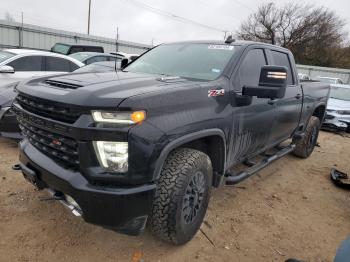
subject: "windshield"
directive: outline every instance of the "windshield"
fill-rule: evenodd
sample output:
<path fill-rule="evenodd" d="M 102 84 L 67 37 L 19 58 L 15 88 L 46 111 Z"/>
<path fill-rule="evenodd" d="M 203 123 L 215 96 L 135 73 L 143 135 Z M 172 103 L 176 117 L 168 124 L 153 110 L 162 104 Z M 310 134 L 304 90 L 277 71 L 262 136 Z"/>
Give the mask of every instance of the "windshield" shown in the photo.
<path fill-rule="evenodd" d="M 137 73 L 158 74 L 160 75 L 175 76 L 205 80 L 213 80 L 218 78 L 234 53 L 236 47 L 229 45 L 219 45 L 196 43 L 180 43 L 176 44 L 168 44 L 159 46 L 153 49 L 139 58 L 124 70 Z"/>
<path fill-rule="evenodd" d="M 62 44 L 56 44 L 52 47 L 52 51 L 57 53 L 66 54 L 68 53 L 70 46 Z"/>
<path fill-rule="evenodd" d="M 4 51 L 0 51 L 0 63 L 1 63 L 14 56 L 15 56 L 15 54 L 8 52 Z"/>
<path fill-rule="evenodd" d="M 350 101 L 350 88 L 335 87 L 331 87 L 330 96 L 330 98 L 338 99 L 341 100 Z"/>

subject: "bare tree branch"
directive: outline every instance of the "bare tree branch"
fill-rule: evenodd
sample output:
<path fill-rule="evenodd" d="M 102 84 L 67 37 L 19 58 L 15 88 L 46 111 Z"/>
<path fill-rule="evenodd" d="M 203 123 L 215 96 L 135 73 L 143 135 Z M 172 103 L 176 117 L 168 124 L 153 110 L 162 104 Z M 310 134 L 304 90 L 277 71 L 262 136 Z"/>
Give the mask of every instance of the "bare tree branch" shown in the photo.
<path fill-rule="evenodd" d="M 259 41 L 273 44 L 289 48 L 294 54 L 297 62 L 302 63 L 308 63 L 325 66 L 337 65 L 337 61 L 343 60 L 339 54 L 340 50 L 344 49 L 347 34 L 344 33 L 344 20 L 328 9 L 311 5 L 296 4 L 292 2 L 280 7 L 273 3 L 268 3 L 259 7 L 257 11 L 249 16 L 247 20 L 242 23 L 240 28 L 237 32 L 238 38 L 245 40 Z M 348 57 L 349 63 L 350 66 L 350 57 Z M 338 52 L 336 56 L 335 52 Z"/>

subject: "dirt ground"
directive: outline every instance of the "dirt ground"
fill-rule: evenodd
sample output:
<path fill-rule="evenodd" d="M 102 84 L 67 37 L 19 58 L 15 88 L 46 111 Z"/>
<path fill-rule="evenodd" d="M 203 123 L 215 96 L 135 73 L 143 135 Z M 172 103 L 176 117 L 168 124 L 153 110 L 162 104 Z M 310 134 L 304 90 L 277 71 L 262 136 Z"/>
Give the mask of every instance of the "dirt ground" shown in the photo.
<path fill-rule="evenodd" d="M 208 211 L 200 231 L 190 243 L 180 247 L 174 247 L 163 243 L 152 236 L 149 230 L 139 237 L 131 237 L 88 224 L 73 215 L 58 203 L 51 201 L 41 201 L 48 195 L 43 191 L 35 191 L 31 185 L 24 180 L 20 173 L 11 170 L 11 166 L 17 162 L 18 149 L 15 143 L 4 139 L 0 139 L 0 261 L 169 261 L 247 261 L 251 262 L 282 261 L 292 257 L 308 261 L 332 261 L 337 247 L 350 233 L 350 192 L 335 187 L 329 180 L 330 167 L 335 166 L 342 170 L 350 173 L 350 136 L 321 132 L 319 141 L 320 145 L 309 159 L 303 160 L 288 156 L 276 162 L 255 176 L 234 187 L 226 187 L 214 190 Z"/>

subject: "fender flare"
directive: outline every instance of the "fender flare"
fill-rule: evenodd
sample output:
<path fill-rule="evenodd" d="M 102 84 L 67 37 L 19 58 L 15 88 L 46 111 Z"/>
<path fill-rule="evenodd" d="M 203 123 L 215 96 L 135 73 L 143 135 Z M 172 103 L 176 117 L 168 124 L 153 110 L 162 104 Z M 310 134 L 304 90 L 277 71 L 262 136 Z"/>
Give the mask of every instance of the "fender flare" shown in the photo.
<path fill-rule="evenodd" d="M 207 137 L 212 136 L 220 136 L 223 142 L 224 148 L 224 169 L 225 171 L 226 157 L 226 140 L 224 132 L 220 129 L 217 128 L 213 129 L 209 129 L 198 131 L 193 133 L 187 134 L 172 141 L 165 146 L 161 152 L 155 164 L 154 174 L 153 176 L 154 180 L 158 179 L 162 170 L 164 163 L 170 153 L 170 152 L 184 144 L 198 139 Z"/>

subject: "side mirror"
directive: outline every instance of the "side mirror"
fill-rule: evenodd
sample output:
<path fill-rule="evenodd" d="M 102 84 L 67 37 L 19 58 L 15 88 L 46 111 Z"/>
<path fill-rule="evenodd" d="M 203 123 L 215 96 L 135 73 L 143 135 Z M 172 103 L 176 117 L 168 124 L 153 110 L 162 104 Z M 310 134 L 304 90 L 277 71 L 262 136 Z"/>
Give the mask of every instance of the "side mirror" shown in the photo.
<path fill-rule="evenodd" d="M 263 66 L 261 70 L 260 78 L 258 87 L 254 87 L 244 86 L 242 92 L 243 95 L 253 96 L 257 96 L 259 98 L 268 98 L 273 99 L 278 98 L 282 98 L 284 97 L 287 85 L 287 77 L 288 71 L 286 67 L 276 66 Z"/>
<path fill-rule="evenodd" d="M 121 61 L 121 69 L 123 69 L 128 65 L 129 61 L 127 58 L 123 58 Z"/>
<path fill-rule="evenodd" d="M 0 67 L 0 73 L 11 73 L 11 74 L 15 73 L 15 71 L 13 67 L 5 65 L 4 65 Z"/>

